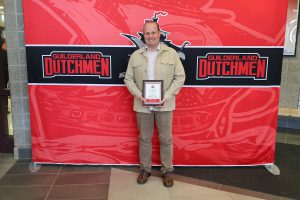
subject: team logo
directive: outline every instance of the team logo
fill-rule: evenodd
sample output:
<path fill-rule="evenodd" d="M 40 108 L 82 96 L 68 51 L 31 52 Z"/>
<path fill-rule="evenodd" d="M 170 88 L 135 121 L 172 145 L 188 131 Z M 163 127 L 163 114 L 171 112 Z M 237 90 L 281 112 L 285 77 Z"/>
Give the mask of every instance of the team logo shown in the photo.
<path fill-rule="evenodd" d="M 78 51 L 74 52 L 64 51 L 54 51 L 49 55 L 42 55 L 43 67 L 43 78 L 52 78 L 56 76 L 96 76 L 100 79 L 104 79 L 111 78 L 111 56 L 105 56 L 100 52 L 82 52 Z"/>
<path fill-rule="evenodd" d="M 163 30 L 159 30 L 161 31 L 160 40 L 161 42 L 174 49 L 178 53 L 179 57 L 183 60 L 185 60 L 185 55 L 182 51 L 186 45 L 189 45 L 190 43 L 189 41 L 185 41 L 181 46 L 178 46 L 172 43 L 173 42 L 169 40 L 168 41 L 167 36 L 171 33 Z M 142 32 L 138 32 L 139 37 L 132 35 L 124 33 L 121 33 L 121 35 L 125 37 L 131 41 L 137 48 L 140 48 L 144 46 L 145 44 L 144 40 L 144 36 Z M 167 16 L 168 14 L 167 12 L 161 11 L 155 11 L 153 17 L 152 15 L 152 19 L 146 19 L 144 20 L 145 22 L 150 21 L 158 22 L 159 20 L 158 16 Z"/>
<path fill-rule="evenodd" d="M 196 80 L 205 80 L 211 78 L 250 78 L 256 80 L 267 80 L 268 64 L 268 57 L 260 57 L 260 55 L 256 53 L 207 53 L 205 57 L 199 56 L 197 58 L 197 75 Z"/>
<path fill-rule="evenodd" d="M 190 44 L 190 42 L 189 41 L 185 41 L 181 46 L 178 46 L 172 43 L 173 42 L 169 40 L 168 41 L 167 36 L 171 33 L 163 30 L 160 30 L 161 34 L 160 37 L 160 41 L 170 47 L 174 49 L 177 53 L 181 60 L 185 60 L 185 55 L 182 51 L 185 47 L 185 46 Z M 136 47 L 137 48 L 141 48 L 145 46 L 144 36 L 142 32 L 138 32 L 138 36 L 131 35 L 129 34 L 123 33 L 119 34 L 125 37 L 133 43 Z M 153 15 L 151 21 L 150 19 L 146 19 L 144 20 L 145 22 L 150 21 L 158 22 L 159 20 L 158 16 L 167 16 L 168 14 L 167 12 L 159 11 L 155 11 Z M 119 74 L 119 78 L 124 78 L 125 76 L 125 72 L 123 72 Z"/>

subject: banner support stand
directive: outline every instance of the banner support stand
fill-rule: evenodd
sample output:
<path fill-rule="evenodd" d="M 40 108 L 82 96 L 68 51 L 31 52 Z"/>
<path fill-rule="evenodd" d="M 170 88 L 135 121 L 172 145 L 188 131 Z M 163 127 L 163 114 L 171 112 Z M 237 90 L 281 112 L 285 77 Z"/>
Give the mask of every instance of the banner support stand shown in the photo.
<path fill-rule="evenodd" d="M 265 167 L 268 171 L 274 175 L 280 175 L 280 169 L 273 163 L 274 164 L 265 165 Z"/>
<path fill-rule="evenodd" d="M 33 162 L 30 162 L 28 165 L 29 171 L 34 173 L 38 171 L 39 171 L 40 167 L 41 169 L 41 164 Z"/>

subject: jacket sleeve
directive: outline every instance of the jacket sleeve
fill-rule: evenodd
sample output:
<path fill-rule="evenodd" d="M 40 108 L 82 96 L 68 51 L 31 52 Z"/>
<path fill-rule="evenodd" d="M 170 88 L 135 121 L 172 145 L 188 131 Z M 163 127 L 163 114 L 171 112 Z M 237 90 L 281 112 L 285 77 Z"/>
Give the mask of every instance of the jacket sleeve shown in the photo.
<path fill-rule="evenodd" d="M 174 74 L 173 80 L 169 88 L 165 91 L 165 95 L 164 96 L 167 101 L 174 95 L 178 94 L 180 90 L 184 83 L 186 77 L 185 73 L 184 68 L 177 53 L 177 52 L 174 51 L 174 56 L 175 62 L 174 60 L 175 65 Z"/>
<path fill-rule="evenodd" d="M 140 98 L 142 96 L 142 92 L 138 87 L 135 80 L 135 77 L 133 65 L 133 56 L 134 56 L 133 54 L 130 58 L 127 68 L 124 80 L 125 84 L 127 87 L 127 88 L 132 95 L 138 98 Z"/>

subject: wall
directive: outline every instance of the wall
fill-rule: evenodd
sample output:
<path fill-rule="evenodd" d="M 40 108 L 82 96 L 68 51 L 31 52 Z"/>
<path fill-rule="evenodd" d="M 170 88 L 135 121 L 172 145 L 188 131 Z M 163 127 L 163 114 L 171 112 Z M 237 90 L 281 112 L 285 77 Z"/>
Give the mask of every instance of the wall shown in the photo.
<path fill-rule="evenodd" d="M 11 93 L 12 103 L 12 111 L 14 131 L 14 141 L 15 145 L 14 152 L 15 158 L 30 158 L 31 156 L 30 126 L 29 117 L 30 116 L 29 111 L 28 99 L 27 84 L 27 74 L 26 57 L 24 41 L 23 11 L 22 8 L 22 0 L 4 0 L 5 24 L 6 33 L 8 48 L 8 52 L 9 72 Z"/>
<path fill-rule="evenodd" d="M 297 47 L 296 52 L 296 56 L 284 56 L 283 61 L 282 71 L 281 84 L 280 105 L 280 107 L 284 107 L 297 109 L 299 105 L 300 87 L 300 44 L 298 40 Z M 298 38 L 297 38 L 299 41 L 300 37 L 300 31 L 298 31 Z M 298 20 L 298 24 L 299 26 L 299 22 Z"/>

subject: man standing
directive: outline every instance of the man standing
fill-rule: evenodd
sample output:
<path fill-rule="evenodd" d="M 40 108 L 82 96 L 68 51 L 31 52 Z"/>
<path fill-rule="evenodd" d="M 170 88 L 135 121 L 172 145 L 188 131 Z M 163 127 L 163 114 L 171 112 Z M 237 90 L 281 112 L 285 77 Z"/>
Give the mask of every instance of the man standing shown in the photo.
<path fill-rule="evenodd" d="M 137 180 L 138 184 L 143 184 L 147 182 L 148 178 L 151 174 L 152 158 L 152 139 L 154 124 L 154 119 L 155 121 L 159 132 L 161 168 L 164 186 L 169 187 L 173 186 L 173 180 L 170 175 L 173 170 L 173 153 L 172 130 L 173 111 L 175 108 L 175 96 L 179 91 L 183 85 L 185 80 L 185 74 L 184 69 L 176 51 L 160 42 L 160 31 L 158 23 L 151 21 L 147 21 L 143 27 L 143 33 L 146 46 L 134 52 L 131 56 L 128 65 L 124 81 L 129 91 L 134 97 L 134 110 L 137 114 L 137 124 L 139 131 L 139 150 L 140 166 L 141 170 Z M 143 101 L 145 100 L 142 95 L 143 85 L 143 80 L 163 80 L 163 87 L 164 97 L 160 106 L 143 106 Z"/>
<path fill-rule="evenodd" d="M 5 88 L 7 88 L 8 78 L 8 68 L 7 53 L 7 49 L 6 42 L 4 38 L 0 38 L 0 89 Z"/>

